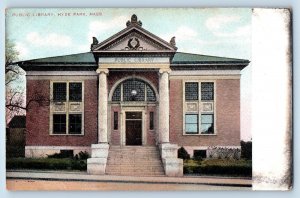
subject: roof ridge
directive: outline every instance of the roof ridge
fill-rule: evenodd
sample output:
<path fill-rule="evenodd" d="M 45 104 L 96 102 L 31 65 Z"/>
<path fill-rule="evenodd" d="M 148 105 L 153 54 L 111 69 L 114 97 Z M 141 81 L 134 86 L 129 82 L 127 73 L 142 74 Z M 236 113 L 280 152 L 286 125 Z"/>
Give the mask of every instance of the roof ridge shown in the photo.
<path fill-rule="evenodd" d="M 235 58 L 220 56 L 211 55 L 201 54 L 191 53 L 185 52 L 176 52 L 175 54 L 179 53 L 184 54 L 194 55 L 201 56 L 214 57 L 218 58 L 233 59 L 238 60 L 242 60 L 249 61 L 246 59 Z"/>
<path fill-rule="evenodd" d="M 26 60 L 24 60 L 16 62 L 17 63 L 24 62 L 33 61 L 46 59 L 51 58 L 55 58 L 68 56 L 77 55 L 84 54 L 93 53 L 89 51 L 90 52 L 86 52 L 78 53 L 70 54 L 55 56 L 51 56 L 42 58 L 38 58 Z"/>

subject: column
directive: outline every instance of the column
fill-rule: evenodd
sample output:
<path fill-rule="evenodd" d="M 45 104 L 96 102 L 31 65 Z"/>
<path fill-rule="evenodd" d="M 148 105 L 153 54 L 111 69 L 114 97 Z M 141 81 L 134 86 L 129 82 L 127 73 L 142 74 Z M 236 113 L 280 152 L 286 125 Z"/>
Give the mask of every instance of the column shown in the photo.
<path fill-rule="evenodd" d="M 159 86 L 159 142 L 160 144 L 169 142 L 169 74 L 171 70 L 169 69 L 160 69 L 159 71 L 160 75 Z"/>
<path fill-rule="evenodd" d="M 169 143 L 169 74 L 171 70 L 169 69 L 160 69 L 159 74 L 160 72 L 159 91 L 159 141 L 160 153 L 162 160 L 166 176 L 183 176 L 183 161 L 182 159 L 178 159 L 177 156 L 178 145 Z"/>
<path fill-rule="evenodd" d="M 88 174 L 103 175 L 105 174 L 108 154 L 109 147 L 107 139 L 107 118 L 108 112 L 107 114 L 108 109 L 107 105 L 108 105 L 107 83 L 107 79 L 108 69 L 97 69 L 97 71 L 96 71 L 99 75 L 99 82 L 98 105 L 98 144 L 92 144 L 91 147 L 91 158 L 87 159 L 87 170 Z"/>
<path fill-rule="evenodd" d="M 107 124 L 108 108 L 108 96 L 107 83 L 107 79 L 108 69 L 97 69 L 97 71 L 96 71 L 99 75 L 99 84 L 98 103 L 98 143 L 106 143 L 108 142 L 107 138 L 108 132 L 107 128 L 108 128 Z"/>

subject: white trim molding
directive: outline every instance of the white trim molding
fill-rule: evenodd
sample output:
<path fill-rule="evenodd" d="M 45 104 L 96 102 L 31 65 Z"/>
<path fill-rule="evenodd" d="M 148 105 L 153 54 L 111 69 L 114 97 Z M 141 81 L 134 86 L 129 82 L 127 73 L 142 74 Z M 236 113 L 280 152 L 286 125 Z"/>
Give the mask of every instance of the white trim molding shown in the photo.
<path fill-rule="evenodd" d="M 240 70 L 172 70 L 170 74 L 170 76 L 196 76 L 215 75 L 221 76 L 226 75 L 239 75 L 241 74 Z"/>

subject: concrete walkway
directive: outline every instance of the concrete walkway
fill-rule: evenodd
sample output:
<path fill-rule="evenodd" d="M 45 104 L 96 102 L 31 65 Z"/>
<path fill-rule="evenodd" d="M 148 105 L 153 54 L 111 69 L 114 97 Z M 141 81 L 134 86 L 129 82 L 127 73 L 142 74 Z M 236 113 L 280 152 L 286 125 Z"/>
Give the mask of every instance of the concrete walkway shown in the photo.
<path fill-rule="evenodd" d="M 29 171 L 7 171 L 6 175 L 7 179 L 20 179 L 35 180 L 70 181 L 74 181 L 97 182 L 113 182 L 128 183 L 132 183 L 167 184 L 191 184 L 204 185 L 225 186 L 248 187 L 252 187 L 252 180 L 248 178 L 217 177 L 192 176 L 176 177 L 168 177 L 164 176 L 156 177 L 117 176 L 113 175 L 89 175 L 85 172 L 79 172 L 57 171 L 43 171 L 31 170 Z"/>

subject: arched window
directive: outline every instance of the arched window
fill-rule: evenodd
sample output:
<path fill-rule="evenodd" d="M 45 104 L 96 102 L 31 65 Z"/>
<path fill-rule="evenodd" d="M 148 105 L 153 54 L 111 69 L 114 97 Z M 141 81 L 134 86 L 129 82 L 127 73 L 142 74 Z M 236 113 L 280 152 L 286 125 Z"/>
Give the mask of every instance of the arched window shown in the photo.
<path fill-rule="evenodd" d="M 132 78 L 127 80 L 126 80 L 119 84 L 114 91 L 112 98 L 112 101 L 147 101 L 152 102 L 156 101 L 156 98 L 155 93 L 151 86 L 147 83 L 139 79 Z"/>

